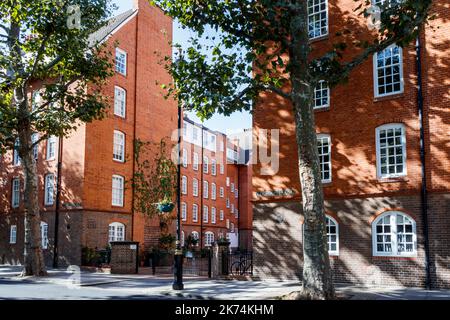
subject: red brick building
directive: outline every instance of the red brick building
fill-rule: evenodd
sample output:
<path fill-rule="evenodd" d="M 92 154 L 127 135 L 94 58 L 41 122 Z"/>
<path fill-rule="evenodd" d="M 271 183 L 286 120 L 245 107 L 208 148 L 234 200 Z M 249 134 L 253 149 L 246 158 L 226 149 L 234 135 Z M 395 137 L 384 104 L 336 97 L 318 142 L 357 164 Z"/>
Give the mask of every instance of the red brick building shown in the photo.
<path fill-rule="evenodd" d="M 249 249 L 247 220 L 250 212 L 248 204 L 250 188 L 248 179 L 241 178 L 247 176 L 250 168 L 245 161 L 245 150 L 239 147 L 238 141 L 230 140 L 225 134 L 211 130 L 185 117 L 183 123 L 181 188 L 182 244 L 189 235 L 199 240 L 199 248 L 210 246 L 215 241 L 221 239 L 230 239 L 232 248 Z"/>
<path fill-rule="evenodd" d="M 419 55 L 414 44 L 403 48 L 392 46 L 376 55 L 352 72 L 349 81 L 330 90 L 324 82 L 315 89 L 315 116 L 326 208 L 329 251 L 335 281 L 368 285 L 424 286 L 428 278 L 433 287 L 450 287 L 450 135 L 450 59 L 450 7 L 447 1 L 436 0 L 432 10 L 437 16 L 420 34 L 421 51 Z M 254 112 L 254 136 L 263 129 L 280 129 L 279 170 L 269 176 L 261 174 L 262 165 L 258 163 L 253 167 L 254 271 L 259 277 L 292 278 L 301 277 L 302 253 L 302 216 L 294 122 L 291 105 L 277 95 L 265 94 Z M 332 43 L 337 41 L 335 34 L 346 26 L 361 35 L 371 36 L 365 18 L 356 15 L 353 10 L 357 5 L 351 0 L 313 0 L 310 8 L 310 19 L 320 23 L 310 25 L 310 35 L 315 51 L 319 54 L 331 48 Z M 423 91 L 423 123 L 418 115 L 422 102 L 419 95 L 419 84 Z M 421 126 L 424 130 L 424 161 L 421 161 Z M 426 189 L 423 180 L 422 165 L 425 169 Z M 423 81 L 417 83 L 421 71 Z M 357 52 L 347 52 L 349 58 Z M 420 71 L 416 59 L 421 62 Z"/>
<path fill-rule="evenodd" d="M 137 139 L 158 143 L 162 138 L 169 137 L 177 125 L 177 104 L 164 99 L 160 88 L 155 83 L 169 83 L 171 78 L 160 64 L 155 52 L 171 56 L 172 20 L 157 8 L 149 5 L 148 0 L 135 1 L 134 8 L 111 19 L 106 26 L 92 35 L 93 40 L 106 41 L 115 57 L 116 73 L 103 88 L 104 95 L 109 96 L 111 106 L 105 119 L 82 125 L 68 137 L 58 143 L 58 139 L 52 138 L 40 144 L 36 150 L 40 188 L 39 196 L 41 205 L 43 246 L 47 263 L 52 260 L 55 230 L 55 196 L 57 165 L 61 160 L 61 208 L 59 216 L 58 256 L 60 264 L 81 264 L 81 247 L 104 249 L 113 240 L 135 240 L 146 246 L 158 235 L 145 237 L 159 228 L 159 222 L 147 219 L 133 209 L 133 191 L 130 185 L 134 170 L 133 142 Z M 16 264 L 22 262 L 24 233 L 23 220 L 23 176 L 18 158 L 11 152 L 1 160 L 0 211 L 0 263 Z"/>

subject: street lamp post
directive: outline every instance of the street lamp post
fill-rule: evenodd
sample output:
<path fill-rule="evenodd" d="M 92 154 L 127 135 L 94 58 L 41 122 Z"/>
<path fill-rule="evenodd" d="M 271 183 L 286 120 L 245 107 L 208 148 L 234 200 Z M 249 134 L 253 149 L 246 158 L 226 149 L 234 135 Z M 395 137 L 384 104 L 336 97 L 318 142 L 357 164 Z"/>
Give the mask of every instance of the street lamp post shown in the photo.
<path fill-rule="evenodd" d="M 181 188 L 181 157 L 180 150 L 181 152 L 182 118 L 182 109 L 180 104 L 178 107 L 178 149 L 177 178 L 177 235 L 176 248 L 174 258 L 174 281 L 172 286 L 174 290 L 184 290 L 183 277 L 183 271 L 182 267 L 183 261 L 183 252 L 181 246 Z"/>

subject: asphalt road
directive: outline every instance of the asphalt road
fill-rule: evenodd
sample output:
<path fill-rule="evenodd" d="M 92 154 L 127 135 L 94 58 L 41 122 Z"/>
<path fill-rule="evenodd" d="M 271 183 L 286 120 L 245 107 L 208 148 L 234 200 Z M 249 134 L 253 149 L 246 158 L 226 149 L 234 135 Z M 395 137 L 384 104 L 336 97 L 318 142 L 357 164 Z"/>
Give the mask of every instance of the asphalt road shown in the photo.
<path fill-rule="evenodd" d="M 90 286 L 70 288 L 64 285 L 49 283 L 38 283 L 24 280 L 20 281 L 12 280 L 4 280 L 0 279 L 0 300 L 54 300 L 118 300 L 123 299 L 150 300 L 173 299 L 173 297 L 143 291 L 129 289 L 120 287 L 120 282 L 117 282 L 115 286 L 109 284 L 94 286 Z"/>

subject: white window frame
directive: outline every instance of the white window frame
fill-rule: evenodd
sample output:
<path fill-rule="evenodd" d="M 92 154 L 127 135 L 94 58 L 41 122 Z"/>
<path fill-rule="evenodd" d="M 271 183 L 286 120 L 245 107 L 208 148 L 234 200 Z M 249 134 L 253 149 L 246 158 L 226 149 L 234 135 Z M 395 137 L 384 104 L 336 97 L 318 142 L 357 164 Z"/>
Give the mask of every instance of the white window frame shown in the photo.
<path fill-rule="evenodd" d="M 20 142 L 18 138 L 17 138 L 15 142 L 15 143 L 13 151 L 13 166 L 20 166 L 21 162 L 21 158 L 20 158 L 18 149 L 20 146 Z"/>
<path fill-rule="evenodd" d="M 217 184 L 213 183 L 211 185 L 211 198 L 212 200 L 216 200 L 216 185 Z"/>
<path fill-rule="evenodd" d="M 192 238 L 198 240 L 199 240 L 199 233 L 196 231 L 192 231 L 191 234 Z M 196 247 L 197 246 L 199 245 L 197 241 Z"/>
<path fill-rule="evenodd" d="M 233 193 L 234 193 L 234 183 L 231 183 L 230 186 L 230 192 Z"/>
<path fill-rule="evenodd" d="M 17 242 L 17 225 L 11 225 L 10 228 L 10 237 L 9 244 L 16 244 Z"/>
<path fill-rule="evenodd" d="M 33 112 L 39 107 L 41 102 L 42 102 L 42 96 L 40 90 L 34 90 L 32 93 L 32 100 L 31 104 L 32 108 L 32 112 Z"/>
<path fill-rule="evenodd" d="M 117 130 L 114 130 L 113 139 L 113 160 L 121 163 L 125 162 L 125 150 L 126 138 L 125 133 L 122 132 Z"/>
<path fill-rule="evenodd" d="M 308 0 L 307 4 L 308 10 L 308 29 L 309 39 L 315 39 L 327 36 L 329 32 L 329 17 L 328 0 Z M 311 31 L 310 26 L 310 21 L 312 17 L 314 18 L 314 22 L 317 23 L 316 19 L 318 14 L 319 16 L 319 20 L 317 21 L 321 22 L 322 21 L 321 17 L 322 13 L 325 13 L 326 28 L 325 32 L 322 31 L 322 27 L 320 27 L 318 33 L 316 27 L 314 26 Z M 321 3 L 321 2 L 325 2 L 325 8 L 324 10 L 320 9 Z M 319 6 L 319 11 L 315 10 L 315 6 Z M 310 6 L 310 2 L 312 2 L 313 6 Z M 314 3 L 319 2 L 318 5 Z"/>
<path fill-rule="evenodd" d="M 218 175 L 217 174 L 217 167 L 216 169 L 217 163 L 215 159 L 214 158 L 211 162 L 211 174 L 214 176 Z"/>
<path fill-rule="evenodd" d="M 124 118 L 126 117 L 127 101 L 127 93 L 125 89 L 121 87 L 117 86 L 115 86 L 114 90 L 114 115 Z M 120 98 L 123 97 L 123 99 Z"/>
<path fill-rule="evenodd" d="M 198 138 L 198 128 L 195 126 L 193 126 L 192 129 L 192 138 L 194 142 L 197 142 Z"/>
<path fill-rule="evenodd" d="M 203 184 L 203 197 L 204 199 L 208 199 L 209 197 L 209 185 L 208 181 L 204 181 Z"/>
<path fill-rule="evenodd" d="M 187 221 L 187 204 L 184 202 L 182 202 L 181 205 L 181 215 L 182 221 Z"/>
<path fill-rule="evenodd" d="M 181 187 L 181 191 L 183 195 L 186 195 L 188 192 L 188 188 L 187 183 L 188 185 L 188 180 L 187 176 L 182 176 Z"/>
<path fill-rule="evenodd" d="M 211 207 L 211 222 L 212 224 L 216 224 L 216 209 L 215 207 Z"/>
<path fill-rule="evenodd" d="M 331 136 L 327 134 L 318 134 L 317 137 L 317 145 L 319 158 L 319 162 L 321 174 L 322 183 L 328 183 L 332 182 L 332 158 L 331 160 L 332 155 L 331 150 L 332 146 L 331 141 Z M 324 169 L 327 164 L 328 164 L 329 170 L 329 178 L 327 179 L 324 178 Z M 328 144 L 328 153 L 323 153 L 323 142 L 325 139 Z M 329 159 L 329 161 L 325 163 L 324 159 L 327 155 Z"/>
<path fill-rule="evenodd" d="M 229 187 L 230 185 L 230 178 L 228 177 L 226 177 L 226 186 Z"/>
<path fill-rule="evenodd" d="M 231 214 L 234 214 L 234 205 L 232 202 L 231 205 L 230 210 Z"/>
<path fill-rule="evenodd" d="M 204 205 L 203 208 L 203 215 L 202 220 L 203 218 L 203 223 L 208 223 L 209 221 L 209 211 L 208 206 Z"/>
<path fill-rule="evenodd" d="M 193 196 L 198 197 L 199 194 L 198 183 L 199 182 L 198 179 L 194 178 L 193 179 Z"/>
<path fill-rule="evenodd" d="M 204 156 L 203 161 L 203 173 L 208 174 L 209 170 L 209 158 L 206 156 Z"/>
<path fill-rule="evenodd" d="M 220 197 L 223 198 L 224 198 L 224 187 L 220 187 Z"/>
<path fill-rule="evenodd" d="M 115 54 L 115 60 L 116 58 L 115 65 L 115 70 L 116 72 L 125 76 L 127 75 L 127 52 L 120 48 L 116 47 Z M 118 55 L 123 55 L 124 57 L 124 61 L 120 63 L 118 59 Z M 119 67 L 121 67 L 122 64 L 123 66 L 123 70 Z M 118 61 L 120 64 L 119 66 Z"/>
<path fill-rule="evenodd" d="M 12 208 L 18 208 L 20 205 L 20 198 L 21 194 L 20 185 L 20 179 L 18 178 L 14 178 L 12 179 L 11 194 L 11 204 Z"/>
<path fill-rule="evenodd" d="M 55 181 L 55 175 L 52 173 L 50 173 L 45 176 L 44 183 L 44 205 L 47 206 L 52 206 L 54 205 L 54 201 Z"/>
<path fill-rule="evenodd" d="M 124 224 L 119 222 L 112 222 L 114 223 L 110 223 L 108 227 L 108 242 L 123 241 L 125 241 L 126 235 L 126 228 Z M 123 236 L 119 237 L 119 229 L 123 229 L 121 231 L 122 235 Z"/>
<path fill-rule="evenodd" d="M 339 256 L 339 225 L 337 221 L 332 217 L 328 215 L 326 215 L 326 227 L 328 250 L 329 255 L 334 256 Z M 336 237 L 336 250 L 332 250 L 331 248 L 331 244 L 330 240 L 333 235 L 337 236 Z M 328 222 L 331 222 L 335 224 L 336 229 L 336 233 L 334 234 L 330 232 L 331 225 L 332 224 Z"/>
<path fill-rule="evenodd" d="M 379 53 L 375 53 L 373 56 L 373 68 L 374 90 L 374 94 L 375 98 L 378 98 L 401 94 L 404 92 L 404 84 L 403 61 L 403 52 L 402 48 L 393 44 L 382 51 L 384 52 L 387 50 L 391 50 L 395 47 L 398 47 L 399 51 L 399 62 L 400 90 L 382 94 L 379 93 L 379 83 L 378 70 L 381 68 L 378 68 L 378 57 Z M 382 68 L 386 69 L 386 65 Z M 391 64 L 391 65 L 393 69 L 393 64 Z"/>
<path fill-rule="evenodd" d="M 39 133 L 33 133 L 32 136 L 31 141 L 33 145 L 34 143 L 33 150 L 33 156 L 34 160 L 38 161 L 39 149 L 39 144 L 36 144 L 35 143 L 39 140 Z"/>
<path fill-rule="evenodd" d="M 41 239 L 41 245 L 42 249 L 48 249 L 49 240 L 48 239 L 48 224 L 45 222 L 41 221 L 40 225 Z"/>
<path fill-rule="evenodd" d="M 386 2 L 388 3 L 387 7 L 390 7 L 394 4 L 392 3 L 398 4 L 398 3 L 403 0 L 374 0 L 373 3 L 373 5 L 375 5 L 381 8 L 382 7 L 384 6 Z"/>
<path fill-rule="evenodd" d="M 57 137 L 53 136 L 52 136 L 47 139 L 47 147 L 46 160 L 48 161 L 55 160 L 57 152 Z"/>
<path fill-rule="evenodd" d="M 183 121 L 183 125 L 182 130 L 183 138 L 186 139 L 187 137 L 187 133 L 188 125 L 186 121 Z"/>
<path fill-rule="evenodd" d="M 208 247 L 212 246 L 212 245 L 214 242 L 214 233 L 210 231 L 207 231 L 205 234 L 205 246 Z"/>
<path fill-rule="evenodd" d="M 113 175 L 112 178 L 112 206 L 119 207 L 123 207 L 124 205 L 124 177 L 119 175 Z M 114 184 L 116 183 L 120 183 L 120 185 Z M 114 196 L 116 195 L 117 197 Z"/>
<path fill-rule="evenodd" d="M 223 176 L 224 172 L 224 165 L 222 162 L 220 165 L 220 174 L 222 174 Z"/>
<path fill-rule="evenodd" d="M 194 152 L 193 155 L 193 170 L 198 171 L 199 167 L 199 157 L 198 153 Z"/>
<path fill-rule="evenodd" d="M 378 179 L 385 179 L 402 177 L 407 176 L 407 159 L 406 132 L 406 128 L 404 124 L 398 123 L 391 123 L 393 124 L 388 124 L 380 126 L 376 128 L 376 147 L 377 169 L 377 175 Z M 382 171 L 381 160 L 381 153 L 380 132 L 383 130 L 393 130 L 401 128 L 402 134 L 401 138 L 402 148 L 403 163 L 402 164 L 405 171 L 401 174 L 391 174 L 387 173 L 382 175 L 381 169 Z M 394 159 L 396 160 L 397 155 L 395 153 Z M 396 161 L 394 166 L 398 165 Z M 389 157 L 387 154 L 387 162 Z M 395 136 L 394 138 L 394 145 L 395 143 Z M 393 148 L 397 148 L 395 145 Z"/>
<path fill-rule="evenodd" d="M 185 169 L 188 165 L 188 154 L 187 149 L 183 148 L 182 153 L 182 164 L 184 168 L 185 166 Z"/>
<path fill-rule="evenodd" d="M 225 220 L 224 219 L 224 210 L 220 210 L 219 215 L 220 222 L 221 221 Z"/>
<path fill-rule="evenodd" d="M 317 110 L 327 108 L 331 107 L 330 106 L 330 89 L 327 83 L 323 80 L 320 80 L 314 90 L 314 109 Z M 323 103 L 325 98 L 326 98 L 326 102 L 325 104 Z M 319 96 L 320 93 L 320 98 Z"/>
<path fill-rule="evenodd" d="M 193 207 L 192 221 L 194 222 L 198 222 L 198 206 L 197 204 L 193 204 L 193 205 L 192 209 Z"/>
<path fill-rule="evenodd" d="M 408 215 L 403 212 L 397 211 L 387 211 L 382 214 L 375 219 L 372 223 L 372 250 L 373 256 L 383 256 L 406 257 L 417 257 L 417 236 L 416 223 L 414 219 Z M 412 222 L 412 233 L 413 251 L 409 252 L 398 252 L 397 216 L 400 215 L 408 219 Z M 382 252 L 378 251 L 377 244 L 378 244 L 377 237 L 377 226 L 378 222 L 386 217 L 386 216 L 390 216 L 389 222 L 390 226 L 390 232 L 391 242 L 390 240 L 392 251 L 390 252 Z M 381 236 L 389 235 L 388 234 L 382 233 Z"/>
<path fill-rule="evenodd" d="M 226 207 L 229 208 L 230 208 L 230 200 L 227 196 L 226 203 Z"/>

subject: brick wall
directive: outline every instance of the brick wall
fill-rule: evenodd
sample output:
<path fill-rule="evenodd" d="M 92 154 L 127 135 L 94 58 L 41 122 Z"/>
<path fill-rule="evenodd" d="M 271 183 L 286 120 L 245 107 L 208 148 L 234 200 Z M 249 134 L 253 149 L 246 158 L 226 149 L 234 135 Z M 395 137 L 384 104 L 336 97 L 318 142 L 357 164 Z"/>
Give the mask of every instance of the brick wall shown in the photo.
<path fill-rule="evenodd" d="M 420 201 L 420 197 L 416 196 L 392 197 L 334 199 L 326 201 L 326 212 L 338 222 L 339 228 L 339 256 L 331 256 L 331 262 L 335 283 L 350 283 L 371 286 L 378 285 L 423 287 L 425 282 L 425 262 Z M 256 276 L 262 278 L 301 278 L 302 254 L 302 227 L 303 217 L 300 202 L 277 202 L 275 203 L 260 203 L 254 206 L 254 268 Z M 403 211 L 415 220 L 417 231 L 417 257 L 377 257 L 372 254 L 372 223 L 376 215 L 389 210 Z M 436 194 L 431 196 L 430 219 L 432 262 L 432 280 L 435 287 L 450 288 L 449 249 L 445 244 L 450 240 L 450 233 L 446 227 L 449 219 L 444 213 L 448 208 L 450 201 L 450 194 Z"/>
<path fill-rule="evenodd" d="M 374 98 L 373 61 L 369 59 L 351 73 L 348 83 L 339 85 L 331 90 L 330 109 L 315 111 L 316 132 L 330 134 L 331 141 L 332 182 L 323 185 L 328 213 L 336 217 L 340 225 L 341 251 L 339 257 L 331 260 L 336 281 L 375 285 L 395 285 L 422 286 L 425 280 L 423 237 L 420 196 L 421 188 L 420 135 L 420 123 L 417 113 L 417 77 L 415 47 L 413 43 L 403 49 L 404 93 L 380 99 Z M 301 241 L 300 190 L 297 162 L 298 157 L 292 108 L 289 102 L 273 94 L 262 94 L 254 113 L 253 123 L 255 135 L 262 129 L 280 129 L 280 170 L 269 176 L 262 175 L 260 163 L 253 165 L 254 243 L 256 270 L 262 276 L 292 276 L 301 274 L 301 245 L 295 241 Z M 450 53 L 449 39 L 450 29 L 450 7 L 442 0 L 434 1 L 433 11 L 438 15 L 423 32 L 421 38 L 423 44 L 424 100 L 426 162 L 429 199 L 430 240 L 433 284 L 438 287 L 449 287 L 450 257 L 446 244 L 450 239 L 450 222 L 447 216 L 449 209 L 448 195 L 450 191 L 450 154 L 448 133 L 450 129 L 449 98 L 450 70 L 447 57 Z M 418 254 L 416 258 L 396 258 L 372 257 L 370 221 L 380 212 L 389 208 L 402 208 L 414 218 L 417 224 Z M 376 170 L 375 128 L 388 123 L 403 123 L 406 129 L 407 176 L 402 178 L 378 180 Z M 371 37 L 364 18 L 356 16 L 353 9 L 358 5 L 349 0 L 329 1 L 330 35 L 313 42 L 314 56 L 323 53 L 337 40 L 335 33 L 347 26 L 364 37 Z M 295 196 L 257 197 L 257 191 L 272 191 L 282 189 L 295 189 Z M 287 223 L 276 223 L 277 214 L 286 215 Z M 287 240 L 295 240 L 293 248 L 286 250 L 283 244 Z M 346 58 L 357 54 L 358 50 L 347 49 Z M 281 261 L 275 260 L 278 255 Z"/>

